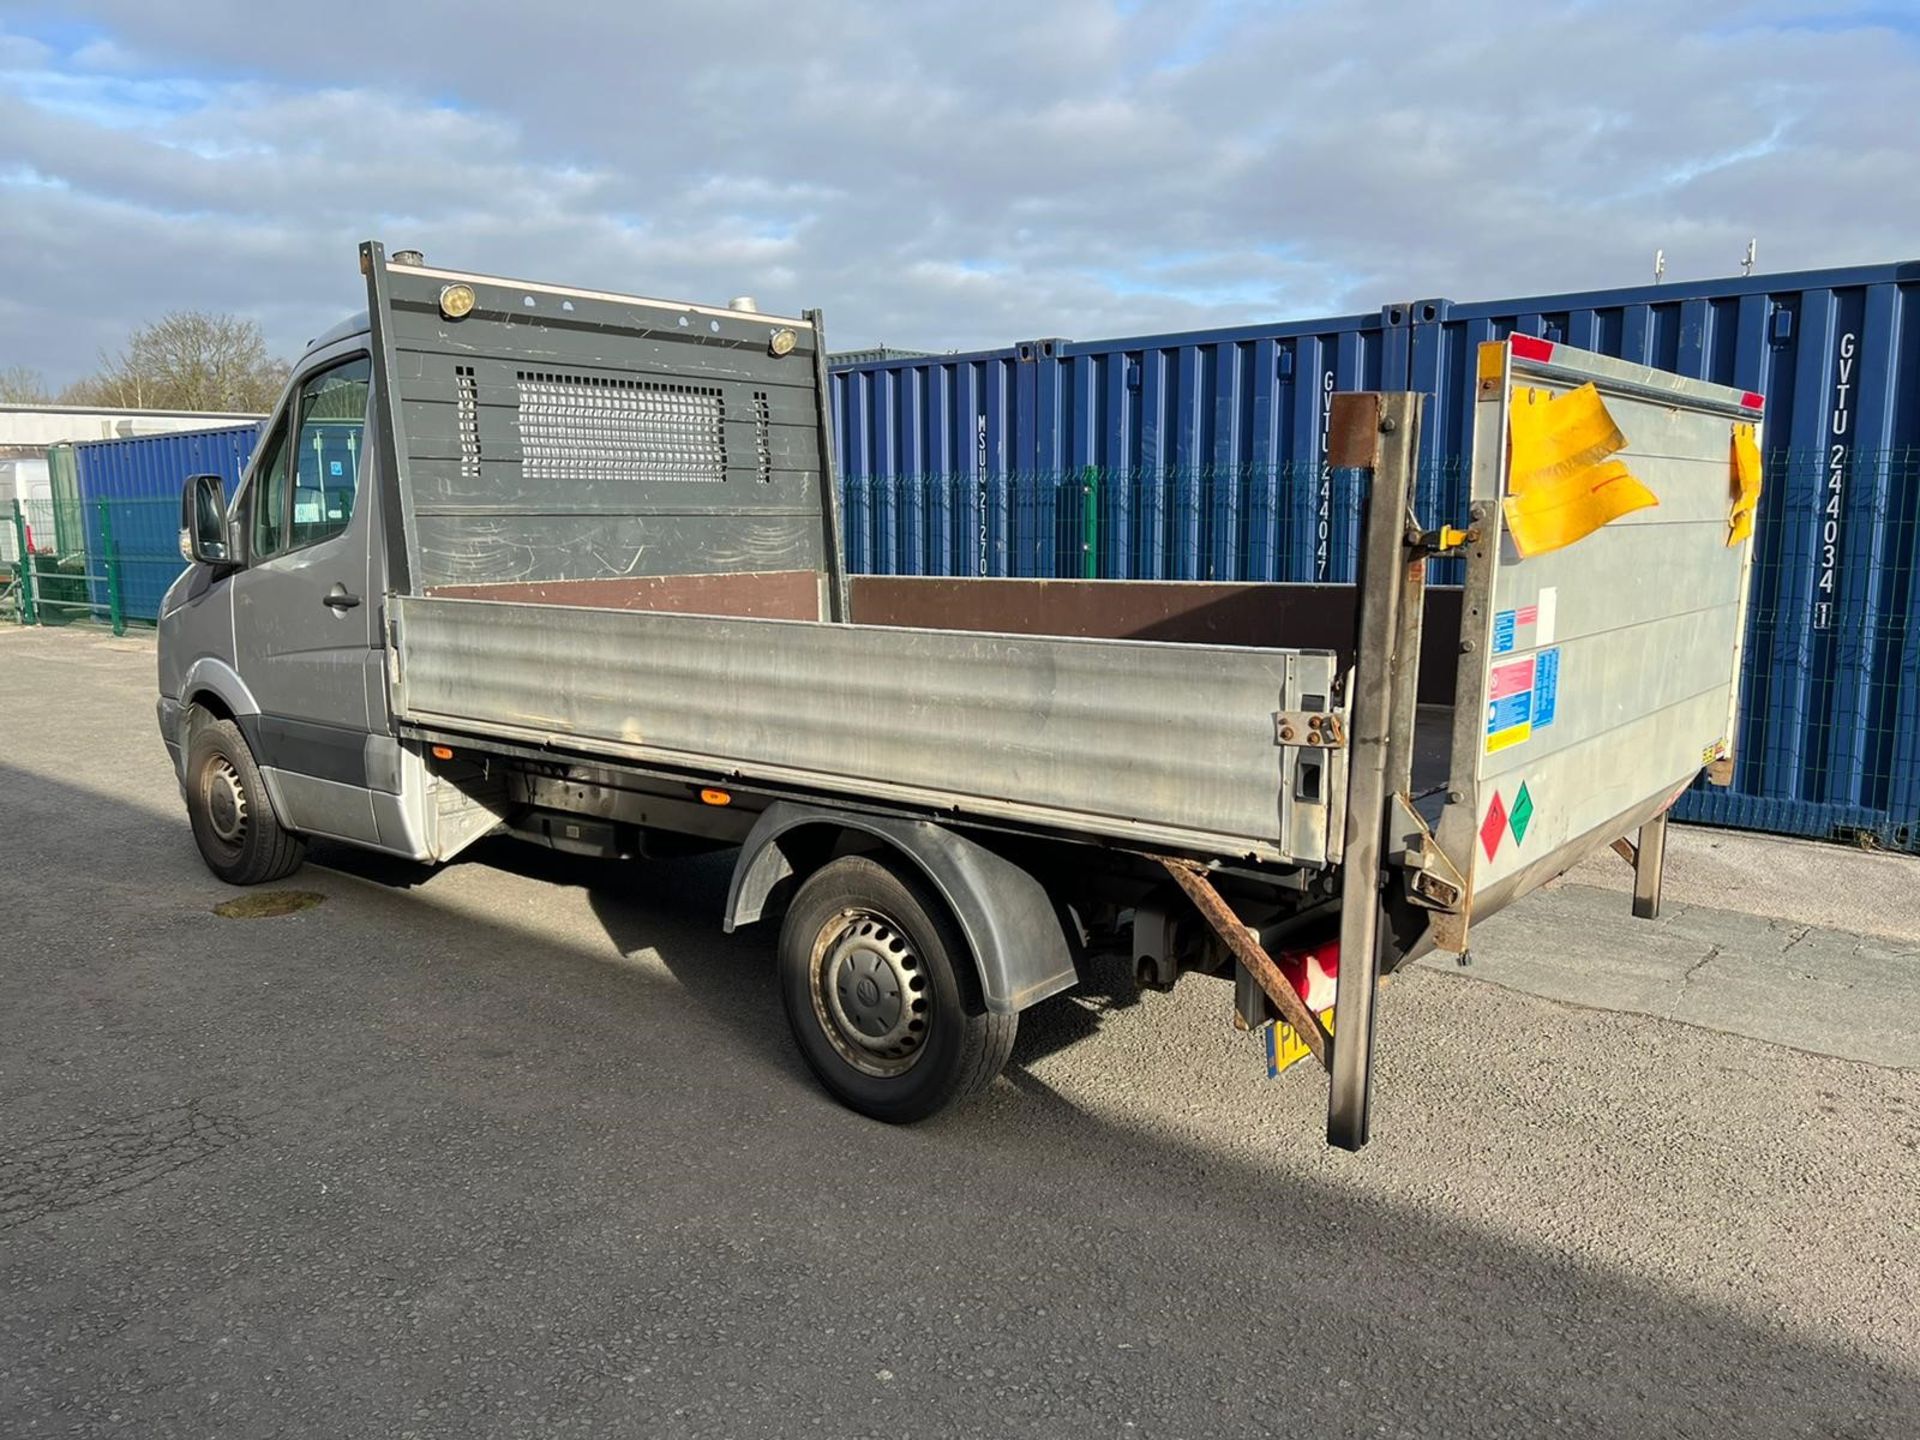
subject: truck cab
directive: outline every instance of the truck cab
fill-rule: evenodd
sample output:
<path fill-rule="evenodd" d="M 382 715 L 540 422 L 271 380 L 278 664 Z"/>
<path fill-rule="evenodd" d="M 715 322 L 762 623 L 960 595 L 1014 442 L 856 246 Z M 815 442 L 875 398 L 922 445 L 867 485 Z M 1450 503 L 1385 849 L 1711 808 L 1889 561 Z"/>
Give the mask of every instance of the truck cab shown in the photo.
<path fill-rule="evenodd" d="M 227 509 L 223 552 L 191 565 L 167 592 L 159 619 L 159 726 L 182 785 L 206 817 L 201 840 L 217 873 L 239 880 L 260 873 L 261 799 L 244 794 L 242 767 L 223 760 L 189 766 L 196 734 L 214 725 L 232 725 L 244 740 L 265 797 L 285 830 L 406 854 L 419 853 L 398 811 L 396 760 L 382 675 L 380 508 L 370 497 L 377 463 L 367 444 L 372 371 L 369 325 L 361 314 L 317 338 L 302 356 Z M 217 482 L 200 476 L 188 488 L 204 509 Z"/>

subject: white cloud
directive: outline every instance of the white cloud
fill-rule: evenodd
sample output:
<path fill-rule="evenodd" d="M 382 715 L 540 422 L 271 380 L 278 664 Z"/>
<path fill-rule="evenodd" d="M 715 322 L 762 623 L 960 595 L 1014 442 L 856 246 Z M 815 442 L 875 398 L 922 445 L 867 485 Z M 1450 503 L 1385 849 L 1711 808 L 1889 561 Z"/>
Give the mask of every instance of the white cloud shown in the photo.
<path fill-rule="evenodd" d="M 229 0 L 176 9 L 110 0 L 0 23 L 0 254 L 17 302 L 0 315 L 0 357 L 69 377 L 136 322 L 176 305 L 258 313 L 287 351 L 360 301 L 352 242 L 372 234 L 465 267 L 709 299 L 750 291 L 770 307 L 825 306 L 836 343 L 970 348 L 1038 335 L 1098 336 L 1359 310 L 1407 296 L 1483 297 L 1638 282 L 1661 246 L 1675 276 L 1729 272 L 1753 233 L 1769 269 L 1900 259 L 1920 225 L 1920 158 L 1909 138 L 1920 73 L 1915 32 L 1853 19 L 1845 6 L 1582 4 L 1234 6 L 989 3 L 928 9 L 854 0 L 827 8 L 720 1 L 669 10 L 604 2 L 553 16 L 505 3 L 334 6 L 324 18 Z"/>

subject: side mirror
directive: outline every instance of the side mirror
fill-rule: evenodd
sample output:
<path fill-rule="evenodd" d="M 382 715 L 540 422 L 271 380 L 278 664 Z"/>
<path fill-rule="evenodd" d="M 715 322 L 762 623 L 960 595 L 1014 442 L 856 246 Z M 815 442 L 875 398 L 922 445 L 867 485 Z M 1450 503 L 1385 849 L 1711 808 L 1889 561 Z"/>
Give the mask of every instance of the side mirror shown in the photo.
<path fill-rule="evenodd" d="M 231 563 L 228 522 L 221 477 L 213 474 L 191 476 L 185 483 L 182 498 L 181 525 L 181 547 L 183 558 L 199 563 L 217 566 Z"/>

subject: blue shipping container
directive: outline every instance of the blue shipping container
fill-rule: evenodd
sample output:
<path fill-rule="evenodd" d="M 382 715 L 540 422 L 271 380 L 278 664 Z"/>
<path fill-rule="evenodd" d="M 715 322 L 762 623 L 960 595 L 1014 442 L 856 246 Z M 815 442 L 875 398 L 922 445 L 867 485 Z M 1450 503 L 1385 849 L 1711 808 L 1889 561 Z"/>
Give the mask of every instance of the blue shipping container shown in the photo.
<path fill-rule="evenodd" d="M 1366 316 L 1100 342 L 1030 341 L 996 351 L 871 362 L 834 371 L 832 407 L 851 569 L 875 573 L 1206 579 L 1350 578 L 1354 556 L 1353 503 L 1325 462 L 1326 420 L 1335 391 L 1406 387 L 1408 308 L 1400 304 Z"/>
<path fill-rule="evenodd" d="M 185 479 L 195 474 L 221 474 L 228 496 L 232 496 L 259 439 L 260 423 L 200 431 L 188 431 L 75 444 L 74 450 L 89 572 L 89 599 L 100 617 L 109 614 L 110 598 L 103 558 L 106 554 L 104 525 L 110 527 L 119 569 L 123 613 L 128 619 L 155 621 L 166 591 L 184 567 L 179 550 L 180 497 Z"/>
<path fill-rule="evenodd" d="M 1321 459 L 1332 392 L 1412 387 L 1429 395 L 1418 506 L 1426 523 L 1463 518 L 1477 344 L 1518 331 L 1766 394 L 1766 460 L 1734 786 L 1690 792 L 1677 813 L 1688 819 L 1920 849 L 1920 351 L 1920 262 L 1465 304 L 1440 299 L 1383 305 L 1378 314 L 1098 342 L 1036 341 L 995 351 L 839 366 L 834 373 L 835 442 L 846 498 L 849 565 L 859 572 L 1331 581 L 1352 579 L 1357 496 Z M 1458 581 L 1456 563 L 1436 565 L 1435 580 Z"/>

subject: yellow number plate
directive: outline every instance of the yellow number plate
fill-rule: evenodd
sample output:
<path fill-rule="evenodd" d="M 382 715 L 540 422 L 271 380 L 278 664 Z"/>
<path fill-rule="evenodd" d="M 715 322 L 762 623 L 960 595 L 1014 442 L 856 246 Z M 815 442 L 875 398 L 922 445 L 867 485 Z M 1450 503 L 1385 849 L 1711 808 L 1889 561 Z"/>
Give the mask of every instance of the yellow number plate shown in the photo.
<path fill-rule="evenodd" d="M 1291 1025 L 1275 1020 L 1265 1027 L 1268 1076 L 1274 1078 L 1300 1061 L 1309 1058 L 1312 1052 Z M 1334 1006 L 1318 1013 L 1330 1035 L 1334 1027 Z"/>

